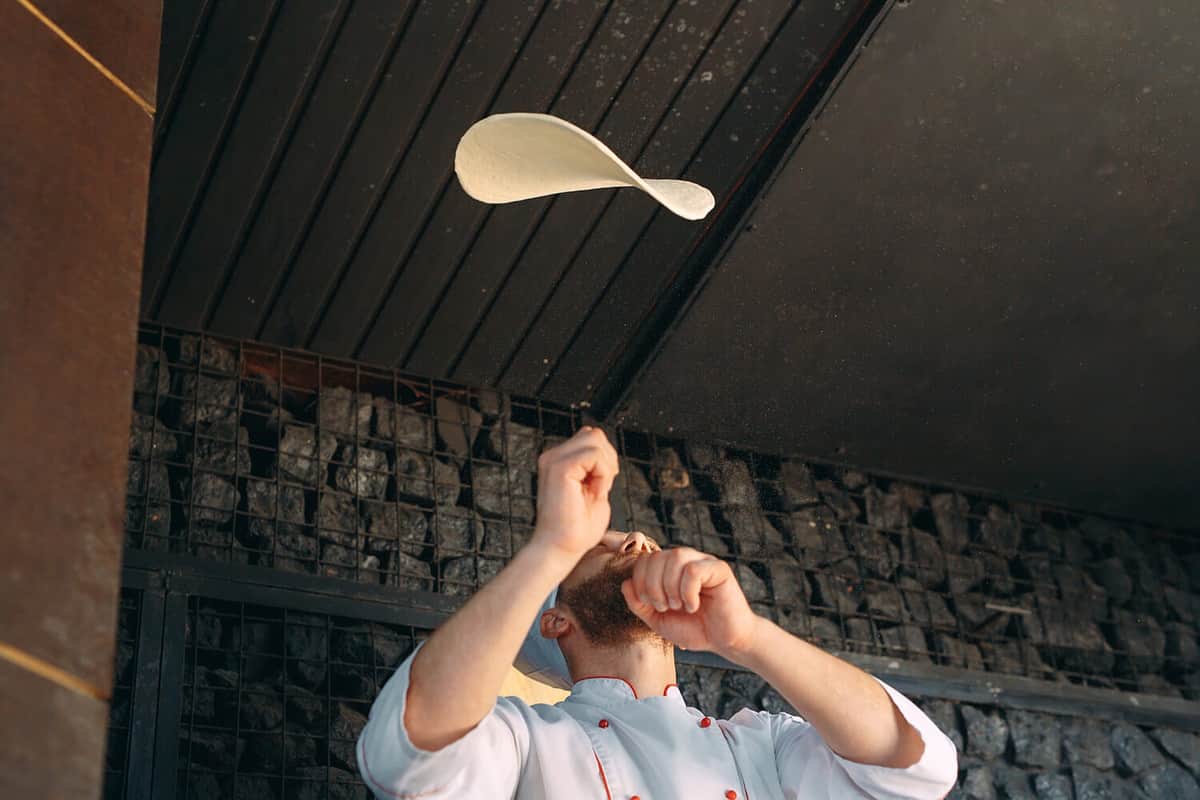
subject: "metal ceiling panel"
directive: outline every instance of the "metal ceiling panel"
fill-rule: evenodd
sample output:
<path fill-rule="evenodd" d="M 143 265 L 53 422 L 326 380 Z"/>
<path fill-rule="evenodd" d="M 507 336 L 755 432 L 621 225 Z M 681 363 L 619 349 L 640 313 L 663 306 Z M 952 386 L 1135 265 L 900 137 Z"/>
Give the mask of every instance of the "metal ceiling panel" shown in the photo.
<path fill-rule="evenodd" d="M 165 8 L 163 57 L 143 299 L 144 318 L 225 335 L 250 338 L 520 391 L 578 399 L 594 381 L 595 366 L 626 350 L 627 341 L 712 223 L 689 224 L 660 213 L 655 203 L 635 192 L 597 191 L 497 207 L 477 203 L 464 194 L 451 173 L 454 147 L 469 125 L 488 113 L 547 110 L 593 132 L 645 175 L 702 179 L 724 207 L 800 95 L 804 94 L 851 22 L 880 0 L 828 3 L 787 0 L 549 0 L 543 2 L 419 0 L 395 4 L 326 0 L 304 6 L 272 0 L 182 0 Z"/>
<path fill-rule="evenodd" d="M 1064 0 L 1050 4 L 955 2 L 898 4 L 890 11 L 628 399 L 622 421 L 636 427 L 788 451 L 1179 526 L 1200 525 L 1200 161 L 1195 158 L 1195 131 L 1200 128 L 1200 6 L 1187 0 L 1139 4 Z"/>

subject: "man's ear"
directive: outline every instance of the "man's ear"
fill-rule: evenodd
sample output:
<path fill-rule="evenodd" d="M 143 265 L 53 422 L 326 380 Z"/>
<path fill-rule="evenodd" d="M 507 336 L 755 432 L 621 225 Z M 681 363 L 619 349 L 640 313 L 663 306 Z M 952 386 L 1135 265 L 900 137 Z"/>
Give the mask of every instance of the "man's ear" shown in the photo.
<path fill-rule="evenodd" d="M 539 631 L 544 638 L 557 639 L 569 633 L 573 627 L 573 623 L 564 610 L 557 607 L 553 607 L 543 612 L 539 621 Z"/>

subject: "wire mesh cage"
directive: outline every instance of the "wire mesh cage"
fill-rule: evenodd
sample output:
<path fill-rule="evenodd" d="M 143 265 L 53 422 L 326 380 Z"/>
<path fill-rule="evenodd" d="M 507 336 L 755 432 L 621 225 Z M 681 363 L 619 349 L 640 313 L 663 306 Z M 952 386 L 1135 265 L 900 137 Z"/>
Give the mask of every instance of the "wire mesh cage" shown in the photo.
<path fill-rule="evenodd" d="M 695 547 L 730 561 L 749 600 L 759 612 L 800 636 L 833 650 L 1191 698 L 1200 698 L 1200 662 L 1196 626 L 1200 613 L 1200 549 L 1194 537 L 1137 523 L 855 470 L 836 464 L 614 428 L 608 429 L 623 465 L 613 496 L 615 517 L 663 543 Z M 128 546 L 407 589 L 466 597 L 495 575 L 530 536 L 535 516 L 537 455 L 584 424 L 580 410 L 317 355 L 145 325 L 140 330 L 127 510 Z"/>
<path fill-rule="evenodd" d="M 179 742 L 177 798 L 369 798 L 360 780 L 354 753 L 355 743 L 378 690 L 426 632 L 412 628 L 247 603 L 192 597 L 188 604 Z"/>

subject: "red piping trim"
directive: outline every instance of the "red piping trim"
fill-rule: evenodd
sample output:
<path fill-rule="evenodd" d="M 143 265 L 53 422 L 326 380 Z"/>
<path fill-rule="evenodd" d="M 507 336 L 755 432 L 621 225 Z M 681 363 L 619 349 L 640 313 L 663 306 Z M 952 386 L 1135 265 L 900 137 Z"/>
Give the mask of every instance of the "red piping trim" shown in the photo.
<path fill-rule="evenodd" d="M 593 749 L 593 754 L 596 760 L 600 777 L 603 783 L 608 800 L 612 800 L 612 796 L 608 786 L 605 774 L 601 763 L 595 751 Z"/>
<path fill-rule="evenodd" d="M 575 681 L 575 684 L 585 680 L 594 679 L 613 679 L 620 680 L 627 684 L 636 699 L 640 699 L 637 694 L 632 684 L 627 680 L 618 676 L 598 675 L 594 676 L 586 676 Z"/>
<path fill-rule="evenodd" d="M 669 689 L 673 686 L 677 688 L 679 686 L 675 683 L 671 683 L 664 687 L 663 696 L 667 696 Z"/>

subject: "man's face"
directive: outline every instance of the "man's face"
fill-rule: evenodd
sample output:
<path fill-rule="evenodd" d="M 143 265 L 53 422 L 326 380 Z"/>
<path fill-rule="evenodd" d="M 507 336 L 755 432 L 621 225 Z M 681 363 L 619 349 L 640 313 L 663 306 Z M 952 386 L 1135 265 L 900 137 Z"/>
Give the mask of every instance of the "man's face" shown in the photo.
<path fill-rule="evenodd" d="M 584 555 L 559 588 L 558 603 L 571 610 L 587 640 L 598 647 L 614 647 L 647 638 L 660 638 L 629 609 L 621 590 L 621 584 L 631 576 L 637 559 L 660 549 L 657 544 L 638 533 L 608 532 L 601 543 Z"/>

